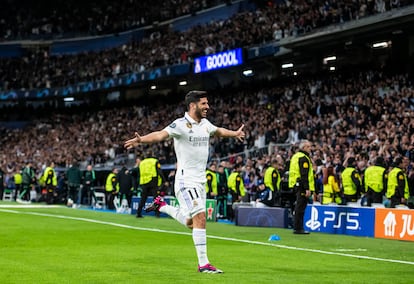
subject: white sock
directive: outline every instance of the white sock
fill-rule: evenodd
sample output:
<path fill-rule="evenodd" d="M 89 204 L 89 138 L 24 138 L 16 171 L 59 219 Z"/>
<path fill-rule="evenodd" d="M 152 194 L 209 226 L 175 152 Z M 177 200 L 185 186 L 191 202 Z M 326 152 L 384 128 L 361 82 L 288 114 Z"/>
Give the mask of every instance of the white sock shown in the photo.
<path fill-rule="evenodd" d="M 195 248 L 197 253 L 199 265 L 203 266 L 209 263 L 209 261 L 207 255 L 207 244 L 206 229 L 193 229 L 192 231 L 192 235 Z"/>
<path fill-rule="evenodd" d="M 187 227 L 186 220 L 187 222 L 187 217 L 182 214 L 178 207 L 171 206 L 169 205 L 164 205 L 166 206 L 162 206 L 159 211 L 163 213 L 165 213 L 169 215 L 180 223 Z"/>

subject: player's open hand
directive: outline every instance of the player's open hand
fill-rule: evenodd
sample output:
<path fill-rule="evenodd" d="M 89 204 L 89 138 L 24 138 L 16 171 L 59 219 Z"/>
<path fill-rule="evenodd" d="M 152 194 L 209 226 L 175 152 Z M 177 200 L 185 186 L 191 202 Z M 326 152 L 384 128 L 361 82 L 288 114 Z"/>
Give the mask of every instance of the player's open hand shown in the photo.
<path fill-rule="evenodd" d="M 136 131 L 135 133 L 135 137 L 126 141 L 125 140 L 124 147 L 127 149 L 131 149 L 137 146 L 141 143 L 141 137 Z"/>
<path fill-rule="evenodd" d="M 243 129 L 245 125 L 243 123 L 240 128 L 236 131 L 236 138 L 240 141 L 244 141 L 245 135 L 244 131 L 243 130 Z"/>

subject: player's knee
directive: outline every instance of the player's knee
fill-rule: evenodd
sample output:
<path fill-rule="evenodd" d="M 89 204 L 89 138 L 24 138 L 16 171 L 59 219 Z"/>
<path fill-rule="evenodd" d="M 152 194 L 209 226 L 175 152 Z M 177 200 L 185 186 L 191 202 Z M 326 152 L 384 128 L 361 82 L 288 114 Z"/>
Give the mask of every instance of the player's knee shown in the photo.
<path fill-rule="evenodd" d="M 193 216 L 193 227 L 196 228 L 205 228 L 206 226 L 206 219 L 205 212 L 203 211 Z"/>

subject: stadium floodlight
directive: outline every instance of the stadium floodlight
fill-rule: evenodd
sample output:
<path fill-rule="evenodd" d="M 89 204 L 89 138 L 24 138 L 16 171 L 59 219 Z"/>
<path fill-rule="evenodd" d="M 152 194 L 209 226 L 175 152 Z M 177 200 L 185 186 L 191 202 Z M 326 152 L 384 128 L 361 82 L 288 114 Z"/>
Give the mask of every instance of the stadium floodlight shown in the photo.
<path fill-rule="evenodd" d="M 336 67 L 334 66 L 332 66 L 328 69 L 331 71 L 335 71 L 336 69 Z"/>
<path fill-rule="evenodd" d="M 181 86 L 186 86 L 187 85 L 187 81 L 183 80 L 185 81 L 180 81 L 179 84 Z"/>
<path fill-rule="evenodd" d="M 153 90 L 157 89 L 156 85 L 153 85 L 149 88 L 152 90 Z"/>
<path fill-rule="evenodd" d="M 74 97 L 67 97 L 63 99 L 65 100 L 63 101 L 68 102 L 73 102 L 75 100 Z"/>
<path fill-rule="evenodd" d="M 323 64 L 326 64 L 330 61 L 335 61 L 337 59 L 336 56 L 328 56 L 330 57 L 325 57 L 323 60 Z"/>
<path fill-rule="evenodd" d="M 298 74 L 295 70 L 293 73 L 294 76 L 297 76 Z"/>
<path fill-rule="evenodd" d="M 391 42 L 387 42 L 383 41 L 385 42 L 380 42 L 374 43 L 372 44 L 372 48 L 386 48 L 390 46 Z"/>
<path fill-rule="evenodd" d="M 254 74 L 254 73 L 252 69 L 247 69 L 243 71 L 242 74 L 247 77 L 255 75 Z"/>
<path fill-rule="evenodd" d="M 294 64 L 293 66 L 293 63 L 285 63 L 287 64 L 282 64 L 281 68 L 282 66 L 282 69 L 293 68 Z"/>

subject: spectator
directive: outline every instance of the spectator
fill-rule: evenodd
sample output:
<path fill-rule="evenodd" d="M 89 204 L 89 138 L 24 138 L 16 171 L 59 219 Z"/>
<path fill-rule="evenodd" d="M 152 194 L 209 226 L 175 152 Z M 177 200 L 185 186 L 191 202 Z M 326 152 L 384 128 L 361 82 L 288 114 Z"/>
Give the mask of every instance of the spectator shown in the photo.
<path fill-rule="evenodd" d="M 257 208 L 261 208 L 270 207 L 274 206 L 274 201 L 273 192 L 270 188 L 265 185 L 263 180 L 258 180 L 257 187 L 258 188 L 254 206 Z"/>
<path fill-rule="evenodd" d="M 334 172 L 334 168 L 333 166 L 329 166 L 323 169 L 323 189 L 322 204 L 329 204 L 334 203 L 341 204 L 342 202 L 340 194 L 340 190 L 339 181 L 337 177 Z"/>

